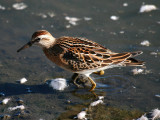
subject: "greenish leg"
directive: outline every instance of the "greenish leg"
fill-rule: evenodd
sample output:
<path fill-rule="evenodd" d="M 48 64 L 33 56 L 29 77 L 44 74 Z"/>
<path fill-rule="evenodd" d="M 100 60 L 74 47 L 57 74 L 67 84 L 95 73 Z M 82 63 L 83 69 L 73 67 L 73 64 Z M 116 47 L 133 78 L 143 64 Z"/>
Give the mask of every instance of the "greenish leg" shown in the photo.
<path fill-rule="evenodd" d="M 79 88 L 80 88 L 80 84 L 79 86 L 76 81 L 77 81 L 79 74 L 75 73 L 74 73 L 72 77 L 74 85 L 75 85 Z"/>

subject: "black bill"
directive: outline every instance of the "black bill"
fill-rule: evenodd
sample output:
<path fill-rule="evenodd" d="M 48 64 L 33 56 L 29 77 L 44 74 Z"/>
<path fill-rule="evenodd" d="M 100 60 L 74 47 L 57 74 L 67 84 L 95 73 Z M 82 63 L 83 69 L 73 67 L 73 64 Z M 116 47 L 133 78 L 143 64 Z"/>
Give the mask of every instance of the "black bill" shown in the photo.
<path fill-rule="evenodd" d="M 33 43 L 32 42 L 28 42 L 28 43 L 24 45 L 24 46 L 17 50 L 17 52 L 19 52 L 24 49 L 29 48 L 31 46 L 32 46 Z"/>

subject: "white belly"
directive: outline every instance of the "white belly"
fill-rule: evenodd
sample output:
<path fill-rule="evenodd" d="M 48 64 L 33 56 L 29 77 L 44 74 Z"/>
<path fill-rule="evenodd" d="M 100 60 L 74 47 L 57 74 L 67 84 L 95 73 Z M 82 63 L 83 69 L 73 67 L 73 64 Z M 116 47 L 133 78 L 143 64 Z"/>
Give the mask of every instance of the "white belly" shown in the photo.
<path fill-rule="evenodd" d="M 111 65 L 100 68 L 96 69 L 85 70 L 76 72 L 76 73 L 81 74 L 88 76 L 94 72 L 100 71 L 103 70 L 112 68 L 117 67 L 121 67 L 123 65 L 121 64 L 114 64 L 116 65 Z"/>

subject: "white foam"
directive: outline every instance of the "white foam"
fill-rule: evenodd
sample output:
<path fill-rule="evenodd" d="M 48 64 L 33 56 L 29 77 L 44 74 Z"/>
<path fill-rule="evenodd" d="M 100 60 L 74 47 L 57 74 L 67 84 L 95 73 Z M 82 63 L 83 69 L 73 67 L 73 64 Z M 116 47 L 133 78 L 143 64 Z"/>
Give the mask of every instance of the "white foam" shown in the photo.
<path fill-rule="evenodd" d="M 72 17 L 66 16 L 65 19 L 69 21 L 73 21 L 76 22 L 80 20 L 80 19 L 76 17 Z"/>
<path fill-rule="evenodd" d="M 47 13 L 49 17 L 53 18 L 55 15 L 55 13 L 53 12 L 49 12 Z"/>
<path fill-rule="evenodd" d="M 28 7 L 25 3 L 21 2 L 22 3 L 15 3 L 11 6 L 15 9 L 18 10 L 22 10 L 27 8 Z"/>
<path fill-rule="evenodd" d="M 100 100 L 104 99 L 104 96 L 98 96 L 99 101 Z"/>
<path fill-rule="evenodd" d="M 160 94 L 156 94 L 155 97 L 159 97 L 160 99 Z"/>
<path fill-rule="evenodd" d="M 158 53 L 156 52 L 150 52 L 151 55 L 158 55 Z"/>
<path fill-rule="evenodd" d="M 38 120 L 44 120 L 46 119 L 41 118 Z"/>
<path fill-rule="evenodd" d="M 69 25 L 66 25 L 66 28 L 70 28 L 71 27 L 70 23 Z"/>
<path fill-rule="evenodd" d="M 81 120 L 84 119 L 86 119 L 85 115 L 86 117 L 86 111 L 81 111 L 81 112 L 77 114 L 77 118 Z"/>
<path fill-rule="evenodd" d="M 150 44 L 151 43 L 147 40 L 145 40 L 140 43 L 142 46 L 149 46 Z"/>
<path fill-rule="evenodd" d="M 38 13 L 37 16 L 41 16 L 40 17 L 45 19 L 46 17 L 47 19 L 47 15 L 43 13 Z"/>
<path fill-rule="evenodd" d="M 139 11 L 141 13 L 148 12 L 159 9 L 154 5 L 142 5 Z"/>
<path fill-rule="evenodd" d="M 103 101 L 102 100 L 98 100 L 93 102 L 89 105 L 91 106 L 94 107 L 92 106 L 97 106 L 99 104 L 103 104 Z"/>
<path fill-rule="evenodd" d="M 6 104 L 12 99 L 8 98 L 6 98 L 2 100 L 2 104 Z"/>
<path fill-rule="evenodd" d="M 136 68 L 132 70 L 132 72 L 134 75 L 139 74 L 141 74 L 144 70 L 145 69 L 140 69 Z"/>
<path fill-rule="evenodd" d="M 157 107 L 157 109 L 152 110 L 152 120 L 159 119 L 160 117 L 160 111 Z"/>
<path fill-rule="evenodd" d="M 148 118 L 144 115 L 141 116 L 141 117 L 136 120 L 148 120 Z"/>
<path fill-rule="evenodd" d="M 79 24 L 77 23 L 80 19 L 76 17 L 72 17 L 66 16 L 65 18 L 70 24 L 74 26 L 75 26 Z"/>
<path fill-rule="evenodd" d="M 57 90 L 62 91 L 67 87 L 67 84 L 66 79 L 62 78 L 55 78 L 57 79 L 52 79 L 50 84 L 50 88 L 51 86 L 52 88 Z"/>
<path fill-rule="evenodd" d="M 109 17 L 111 18 L 110 19 L 115 21 L 120 19 L 118 18 L 120 17 L 113 15 Z"/>
<path fill-rule="evenodd" d="M 149 118 L 147 118 L 146 114 L 143 115 L 139 118 L 136 120 L 158 120 L 160 117 L 160 110 L 158 108 L 151 111 L 153 112 L 150 112 L 151 116 L 151 119 L 149 115 Z"/>
<path fill-rule="evenodd" d="M 0 5 L 0 9 L 3 10 L 7 9 L 4 7 L 5 6 Z"/>
<path fill-rule="evenodd" d="M 13 111 L 17 109 L 24 110 L 25 108 L 25 106 L 23 105 L 18 105 L 20 106 L 13 107 L 9 107 L 8 110 Z"/>
<path fill-rule="evenodd" d="M 84 17 L 85 22 L 86 21 L 89 21 L 93 19 L 90 17 Z"/>
<path fill-rule="evenodd" d="M 21 84 L 23 84 L 27 82 L 27 79 L 25 78 L 21 78 L 20 80 L 16 80 Z"/>
<path fill-rule="evenodd" d="M 123 3 L 123 6 L 126 7 L 128 6 L 128 3 Z"/>

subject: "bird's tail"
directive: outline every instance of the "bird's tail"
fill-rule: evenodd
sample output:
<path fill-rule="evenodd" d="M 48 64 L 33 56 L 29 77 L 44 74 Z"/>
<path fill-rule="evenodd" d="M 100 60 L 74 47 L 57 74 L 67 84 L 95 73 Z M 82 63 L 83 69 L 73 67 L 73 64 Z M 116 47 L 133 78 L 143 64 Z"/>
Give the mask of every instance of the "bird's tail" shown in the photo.
<path fill-rule="evenodd" d="M 135 52 L 131 52 L 131 57 L 130 57 L 124 61 L 124 64 L 127 66 L 143 66 L 144 65 L 144 61 L 141 61 L 134 58 L 133 57 L 137 56 L 143 53 L 142 51 L 139 51 Z"/>

